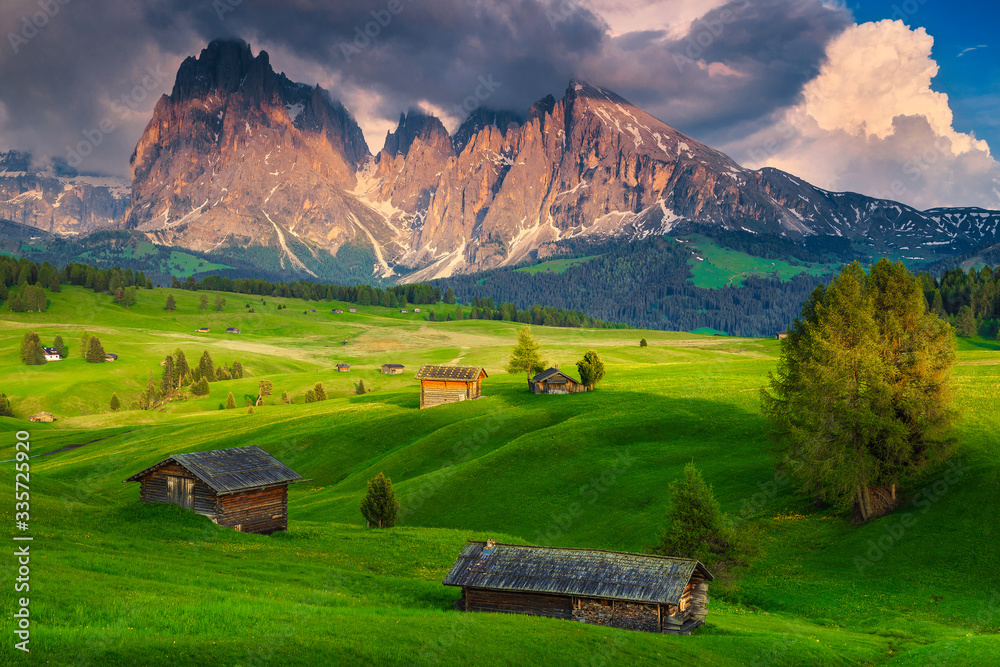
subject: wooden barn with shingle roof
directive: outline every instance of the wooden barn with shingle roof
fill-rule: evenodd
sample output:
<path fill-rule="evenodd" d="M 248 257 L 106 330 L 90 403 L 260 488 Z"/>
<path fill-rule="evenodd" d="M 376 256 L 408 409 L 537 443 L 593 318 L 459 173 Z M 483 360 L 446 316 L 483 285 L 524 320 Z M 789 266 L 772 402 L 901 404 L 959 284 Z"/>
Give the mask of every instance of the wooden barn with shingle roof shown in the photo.
<path fill-rule="evenodd" d="M 587 387 L 570 376 L 556 368 L 550 368 L 536 375 L 528 380 L 530 390 L 536 394 L 565 394 L 587 392 Z"/>
<path fill-rule="evenodd" d="M 141 501 L 176 504 L 208 517 L 216 523 L 242 532 L 267 534 L 287 528 L 287 485 L 302 477 L 257 446 L 235 448 L 174 455 L 128 478 L 124 482 L 139 482 Z"/>
<path fill-rule="evenodd" d="M 490 540 L 468 542 L 443 582 L 447 586 L 462 587 L 462 597 L 456 605 L 463 611 L 486 611 L 545 616 L 628 629 L 675 634 L 686 634 L 703 623 L 707 613 L 708 583 L 714 578 L 699 561 L 661 556 L 587 549 L 550 548 L 496 543 Z"/>
<path fill-rule="evenodd" d="M 421 381 L 420 409 L 477 398 L 481 397 L 481 381 L 489 376 L 482 367 L 472 366 L 430 365 L 426 364 L 420 367 L 415 378 Z"/>

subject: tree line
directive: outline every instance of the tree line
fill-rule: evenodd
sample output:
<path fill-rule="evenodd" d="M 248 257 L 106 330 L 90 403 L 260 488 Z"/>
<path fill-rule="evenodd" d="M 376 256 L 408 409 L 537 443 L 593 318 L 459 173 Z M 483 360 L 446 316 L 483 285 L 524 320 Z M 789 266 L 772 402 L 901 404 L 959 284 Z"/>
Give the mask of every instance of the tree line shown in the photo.
<path fill-rule="evenodd" d="M 941 317 L 948 318 L 961 336 L 967 337 L 979 334 L 996 339 L 1000 330 L 1000 266 L 986 265 L 979 269 L 973 267 L 967 270 L 959 267 L 945 270 L 939 279 L 928 272 L 922 272 L 918 276 L 929 309 Z"/>

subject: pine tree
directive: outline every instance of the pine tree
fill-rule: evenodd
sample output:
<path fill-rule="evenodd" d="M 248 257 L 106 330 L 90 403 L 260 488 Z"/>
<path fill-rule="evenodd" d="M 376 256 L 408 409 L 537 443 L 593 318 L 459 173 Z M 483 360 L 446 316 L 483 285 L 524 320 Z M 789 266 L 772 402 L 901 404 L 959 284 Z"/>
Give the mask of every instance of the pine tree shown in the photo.
<path fill-rule="evenodd" d="M 244 372 L 243 367 L 240 361 L 234 361 L 232 369 L 232 377 L 236 379 L 242 379 L 244 376 Z"/>
<path fill-rule="evenodd" d="M 207 310 L 208 304 L 208 296 L 205 294 L 201 294 L 199 300 L 199 309 L 203 311 Z"/>
<path fill-rule="evenodd" d="M 111 410 L 115 412 L 119 411 L 120 407 L 120 402 L 118 398 L 116 393 L 113 394 L 110 400 L 109 406 Z"/>
<path fill-rule="evenodd" d="M 32 331 L 24 333 L 20 346 L 20 358 L 22 362 L 28 365 L 40 365 L 45 363 L 44 354 L 38 335 Z M 38 361 L 38 353 L 41 352 L 41 362 Z"/>
<path fill-rule="evenodd" d="M 4 395 L 0 393 L 0 417 L 14 417 L 10 404 L 9 399 Z"/>
<path fill-rule="evenodd" d="M 605 374 L 605 369 L 603 361 L 595 350 L 589 350 L 577 364 L 578 371 L 580 375 L 582 384 L 586 385 L 588 389 L 593 390 L 598 382 L 602 380 Z"/>
<path fill-rule="evenodd" d="M 646 339 L 643 337 L 640 341 L 639 346 L 640 344 L 640 347 L 644 348 L 648 346 Z"/>
<path fill-rule="evenodd" d="M 104 363 L 106 360 L 106 354 L 101 342 L 97 336 L 91 336 L 89 340 L 86 356 L 86 361 L 89 363 Z"/>
<path fill-rule="evenodd" d="M 667 527 L 653 553 L 675 557 L 696 559 L 711 567 L 721 560 L 730 560 L 742 561 L 747 554 L 747 546 L 737 533 L 722 510 L 712 491 L 692 462 L 685 466 L 684 477 L 669 484 L 670 502 L 667 513 Z"/>
<path fill-rule="evenodd" d="M 541 346 L 532 333 L 529 325 L 524 325 L 517 332 L 517 341 L 513 348 L 505 368 L 508 373 L 517 375 L 525 372 L 529 377 L 540 372 L 545 369 L 545 363 L 541 357 L 540 350 Z"/>
<path fill-rule="evenodd" d="M 164 369 L 161 384 L 161 389 L 164 395 L 168 395 L 174 391 L 178 385 L 178 380 L 176 376 L 176 371 L 174 361 L 172 356 L 168 355 L 164 361 Z"/>
<path fill-rule="evenodd" d="M 284 404 L 291 404 L 292 400 L 290 396 L 287 391 L 283 391 L 282 393 L 282 397 L 281 399 Z"/>
<path fill-rule="evenodd" d="M 314 389 L 309 389 L 305 394 L 304 399 L 305 403 L 312 403 L 316 402 L 317 398 L 316 393 Z"/>
<path fill-rule="evenodd" d="M 197 382 L 191 385 L 191 393 L 198 396 L 204 396 L 210 394 L 210 387 L 207 378 L 203 377 Z"/>
<path fill-rule="evenodd" d="M 175 375 L 178 381 L 178 387 L 186 383 L 187 379 L 191 372 L 191 368 L 186 360 L 186 357 L 181 349 L 177 349 L 174 356 L 175 360 Z"/>
<path fill-rule="evenodd" d="M 323 386 L 321 382 L 317 382 L 314 387 L 314 393 L 317 401 L 323 401 L 327 400 L 327 395 Z"/>
<path fill-rule="evenodd" d="M 66 346 L 61 335 L 57 335 L 54 339 L 53 346 L 59 353 L 60 357 L 65 358 L 68 351 Z"/>
<path fill-rule="evenodd" d="M 265 380 L 259 380 L 259 392 L 256 405 L 261 406 L 265 397 L 270 396 L 273 390 L 273 386 L 272 382 Z"/>
<path fill-rule="evenodd" d="M 89 351 L 90 345 L 90 340 L 92 335 L 88 332 L 82 332 L 80 340 L 80 353 L 82 358 L 86 359 Z"/>
<path fill-rule="evenodd" d="M 449 286 L 445 294 L 444 299 L 444 303 L 450 305 L 455 304 L 456 302 L 455 294 L 451 286 Z"/>
<path fill-rule="evenodd" d="M 395 525 L 399 503 L 396 499 L 390 478 L 386 478 L 381 471 L 377 476 L 368 482 L 368 489 L 360 508 L 362 514 L 370 527 L 386 528 Z"/>
<path fill-rule="evenodd" d="M 216 295 L 214 303 L 214 307 L 216 311 L 223 311 L 225 307 L 226 303 L 226 299 L 220 295 Z"/>
<path fill-rule="evenodd" d="M 166 301 L 164 306 L 165 310 L 172 311 L 176 310 L 176 302 L 174 297 L 172 294 L 168 294 Z"/>
<path fill-rule="evenodd" d="M 363 395 L 368 392 L 363 383 L 363 380 L 359 380 L 359 382 L 356 390 L 356 394 L 359 395 Z"/>
<path fill-rule="evenodd" d="M 958 335 L 962 337 L 971 337 L 977 334 L 977 326 L 974 312 L 970 306 L 966 305 L 959 309 L 956 321 L 955 328 Z"/>
<path fill-rule="evenodd" d="M 207 348 L 203 353 L 199 363 L 199 370 L 202 378 L 206 378 L 210 381 L 214 380 L 216 376 L 213 361 Z"/>
<path fill-rule="evenodd" d="M 226 409 L 235 409 L 236 405 L 235 398 L 231 391 L 229 393 L 226 402 Z"/>

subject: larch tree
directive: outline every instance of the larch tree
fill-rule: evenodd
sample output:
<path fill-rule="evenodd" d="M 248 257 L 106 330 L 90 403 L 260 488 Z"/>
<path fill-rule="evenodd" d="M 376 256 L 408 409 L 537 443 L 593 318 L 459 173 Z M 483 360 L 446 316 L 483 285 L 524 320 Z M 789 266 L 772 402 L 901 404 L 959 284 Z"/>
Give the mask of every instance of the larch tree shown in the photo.
<path fill-rule="evenodd" d="M 4 394 L 0 394 L 0 417 L 14 417 L 10 404 L 9 400 Z"/>
<path fill-rule="evenodd" d="M 206 378 L 210 381 L 215 380 L 216 376 L 213 360 L 207 348 L 203 353 L 199 363 L 199 370 L 202 378 Z"/>
<path fill-rule="evenodd" d="M 545 364 L 541 356 L 541 346 L 539 342 L 534 336 L 529 325 L 524 325 L 518 329 L 516 341 L 508 360 L 505 370 L 512 375 L 526 374 L 529 378 L 545 369 Z"/>
<path fill-rule="evenodd" d="M 102 363 L 106 361 L 106 354 L 100 339 L 96 336 L 90 336 L 86 356 L 86 361 L 89 363 Z"/>
<path fill-rule="evenodd" d="M 858 522 L 865 522 L 894 510 L 897 485 L 929 462 L 946 458 L 952 447 L 951 429 L 955 421 L 950 375 L 956 354 L 953 329 L 930 310 L 919 283 L 903 264 L 882 259 L 867 274 L 858 261 L 844 267 L 829 285 L 818 287 L 802 307 L 802 317 L 794 322 L 782 343 L 778 368 L 761 394 L 763 412 L 774 425 L 781 467 L 788 469 L 818 499 L 845 510 L 852 509 Z"/>
<path fill-rule="evenodd" d="M 115 412 L 119 411 L 120 407 L 120 401 L 118 398 L 116 393 L 113 393 L 111 398 L 109 404 L 110 409 Z"/>
<path fill-rule="evenodd" d="M 577 362 L 577 366 L 581 379 L 581 383 L 591 390 L 595 389 L 597 383 L 601 381 L 605 375 L 605 367 L 603 361 L 599 355 L 595 350 L 589 350 L 580 361 Z"/>
<path fill-rule="evenodd" d="M 176 310 L 176 302 L 174 297 L 172 294 L 168 294 L 167 298 L 166 296 L 165 307 L 164 305 L 165 310 L 172 311 Z"/>
<path fill-rule="evenodd" d="M 235 409 L 236 405 L 235 398 L 231 391 L 229 393 L 226 402 L 226 409 Z"/>
<path fill-rule="evenodd" d="M 169 355 L 164 359 L 164 369 L 161 384 L 162 393 L 167 396 L 178 387 L 178 379 L 176 376 L 176 371 L 173 357 Z"/>
<path fill-rule="evenodd" d="M 321 382 L 317 382 L 314 387 L 314 391 L 315 395 L 317 401 L 323 401 L 327 400 L 327 395 L 323 386 Z"/>

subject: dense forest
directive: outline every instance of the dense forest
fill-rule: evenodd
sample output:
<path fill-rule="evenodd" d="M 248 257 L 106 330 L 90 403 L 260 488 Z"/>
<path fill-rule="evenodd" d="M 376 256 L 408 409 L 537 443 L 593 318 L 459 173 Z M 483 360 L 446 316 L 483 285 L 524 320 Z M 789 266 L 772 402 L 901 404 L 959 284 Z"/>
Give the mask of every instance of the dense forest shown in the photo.
<path fill-rule="evenodd" d="M 547 326 L 601 328 L 628 328 L 591 317 L 583 312 L 533 304 L 520 309 L 513 303 L 495 303 L 492 298 L 472 298 L 464 305 L 458 301 L 452 289 L 429 284 L 413 283 L 382 288 L 365 284 L 345 286 L 308 281 L 273 282 L 258 278 L 232 278 L 220 275 L 209 275 L 198 281 L 192 276 L 181 282 L 175 277 L 171 279 L 171 287 L 195 291 L 205 290 L 263 296 L 295 298 L 318 301 L 339 301 L 357 304 L 404 308 L 410 305 L 445 303 L 456 307 L 439 318 L 445 320 L 468 319 L 507 320 Z M 111 295 L 115 301 L 125 307 L 131 307 L 138 299 L 137 290 L 154 289 L 153 279 L 142 272 L 120 267 L 105 268 L 79 263 L 69 263 L 58 269 L 49 262 L 37 264 L 27 259 L 0 255 L 0 303 L 6 303 L 8 310 L 15 312 L 46 310 L 45 290 L 60 292 L 62 284 L 75 285 Z M 432 311 L 425 316 L 429 321 L 438 317 Z"/>
<path fill-rule="evenodd" d="M 800 314 L 802 304 L 815 287 L 829 278 L 800 275 L 787 282 L 750 276 L 742 286 L 711 289 L 697 287 L 690 282 L 691 272 L 687 263 L 689 252 L 672 241 L 658 238 L 614 246 L 605 254 L 591 261 L 570 267 L 562 274 L 543 272 L 532 274 L 508 268 L 477 274 L 454 276 L 434 283 L 450 286 L 461 301 L 488 297 L 512 303 L 523 308 L 532 303 L 544 303 L 563 309 L 584 311 L 603 320 L 623 322 L 636 327 L 688 331 L 706 327 L 723 331 L 732 335 L 768 336 L 784 330 Z M 812 257 L 812 250 L 802 252 Z"/>
<path fill-rule="evenodd" d="M 930 309 L 939 315 L 950 319 L 960 335 L 969 336 L 978 333 L 990 338 L 996 338 L 1000 327 L 1000 266 L 985 265 L 981 269 L 971 268 L 967 271 L 961 268 L 947 269 L 939 279 L 927 272 L 920 273 L 919 277 Z"/>

